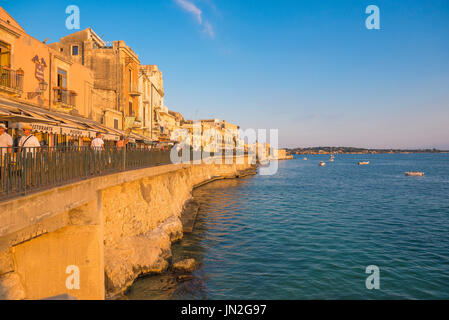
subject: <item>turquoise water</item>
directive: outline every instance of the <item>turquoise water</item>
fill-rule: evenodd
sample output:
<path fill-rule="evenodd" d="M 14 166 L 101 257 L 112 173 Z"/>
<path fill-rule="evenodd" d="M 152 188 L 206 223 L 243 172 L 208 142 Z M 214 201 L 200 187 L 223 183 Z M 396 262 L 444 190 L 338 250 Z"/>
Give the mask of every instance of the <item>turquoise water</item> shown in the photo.
<path fill-rule="evenodd" d="M 294 160 L 279 162 L 279 172 L 273 176 L 256 176 L 233 180 L 218 181 L 204 186 L 194 191 L 194 198 L 201 203 L 195 231 L 174 246 L 175 260 L 187 257 L 194 257 L 201 262 L 200 268 L 193 273 L 194 279 L 180 283 L 170 274 L 145 278 L 137 281 L 127 296 L 131 299 L 449 299 L 449 154 L 389 154 L 385 155 L 337 155 L 334 163 L 327 163 L 325 167 L 318 167 L 319 160 L 328 161 L 328 156 L 309 156 L 306 162 L 302 156 Z M 365 284 L 367 265 L 377 265 L 380 270 L 380 290 L 367 290 Z M 425 171 L 425 177 L 405 177 L 404 171 Z M 357 166 L 358 160 L 370 160 L 369 166 Z"/>

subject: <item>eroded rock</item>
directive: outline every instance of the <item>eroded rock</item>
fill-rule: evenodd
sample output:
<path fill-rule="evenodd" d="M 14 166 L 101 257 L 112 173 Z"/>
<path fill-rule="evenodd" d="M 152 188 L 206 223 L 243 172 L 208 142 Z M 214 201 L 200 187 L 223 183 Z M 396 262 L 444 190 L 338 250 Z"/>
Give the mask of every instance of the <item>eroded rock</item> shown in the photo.
<path fill-rule="evenodd" d="M 112 295 L 118 294 L 122 292 L 132 284 L 136 278 L 143 274 L 152 273 L 160 273 L 164 271 L 168 268 L 171 257 L 171 243 L 169 235 L 161 229 L 158 229 L 145 235 L 131 237 L 126 239 L 123 239 L 119 245 L 105 247 L 105 266 L 106 288 L 107 292 Z"/>
<path fill-rule="evenodd" d="M 179 218 L 175 217 L 171 217 L 162 223 L 157 229 L 142 235 L 134 236 L 122 239 L 119 244 L 109 244 L 105 246 L 105 266 L 106 288 L 108 295 L 113 296 L 123 292 L 141 275 L 153 273 L 161 273 L 167 270 L 172 258 L 171 247 L 172 242 L 182 238 L 182 225 Z"/>
<path fill-rule="evenodd" d="M 19 276 L 15 272 L 11 272 L 0 276 L 0 300 L 20 300 L 25 299 L 26 295 Z"/>
<path fill-rule="evenodd" d="M 190 275 L 181 275 L 179 276 L 175 279 L 179 282 L 182 282 L 189 281 L 194 279 L 194 276 Z"/>
<path fill-rule="evenodd" d="M 10 250 L 6 250 L 2 252 L 0 252 L 0 275 L 8 273 L 13 271 L 14 270 L 13 261 L 12 257 L 9 251 Z"/>
<path fill-rule="evenodd" d="M 187 259 L 185 259 L 180 261 L 173 264 L 173 268 L 175 271 L 188 272 L 192 272 L 197 267 L 197 263 L 195 259 L 191 258 Z"/>
<path fill-rule="evenodd" d="M 181 221 L 178 217 L 172 216 L 161 224 L 160 228 L 169 235 L 171 243 L 179 240 L 182 239 L 183 235 L 183 226 Z"/>

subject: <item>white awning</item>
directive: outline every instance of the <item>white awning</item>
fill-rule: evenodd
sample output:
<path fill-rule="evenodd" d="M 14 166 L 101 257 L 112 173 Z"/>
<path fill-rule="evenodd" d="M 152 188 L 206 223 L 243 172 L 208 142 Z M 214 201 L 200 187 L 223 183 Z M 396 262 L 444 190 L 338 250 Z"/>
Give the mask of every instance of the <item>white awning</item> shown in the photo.
<path fill-rule="evenodd" d="M 49 133 L 60 134 L 61 128 L 61 127 L 53 125 L 51 125 L 43 123 L 32 123 L 30 124 L 33 130 L 36 131 L 40 132 Z"/>
<path fill-rule="evenodd" d="M 92 138 L 90 137 L 95 136 L 95 132 L 91 132 L 87 130 L 82 130 L 77 128 L 67 127 L 61 127 L 61 134 L 65 135 L 76 136 L 87 137 Z"/>

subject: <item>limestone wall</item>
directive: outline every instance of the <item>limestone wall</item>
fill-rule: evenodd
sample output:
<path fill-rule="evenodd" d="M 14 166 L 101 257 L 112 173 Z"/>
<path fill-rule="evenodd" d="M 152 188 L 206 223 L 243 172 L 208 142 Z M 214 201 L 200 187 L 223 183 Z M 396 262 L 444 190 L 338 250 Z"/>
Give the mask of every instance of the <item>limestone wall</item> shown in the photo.
<path fill-rule="evenodd" d="M 123 292 L 142 274 L 163 272 L 171 264 L 171 243 L 183 237 L 180 216 L 185 202 L 190 199 L 193 186 L 217 176 L 235 176 L 239 170 L 247 169 L 250 165 L 246 162 L 238 165 L 232 164 L 170 165 L 131 171 L 95 178 L 13 200 L 0 203 L 0 299 L 39 299 L 66 293 L 80 299 L 100 299 L 113 297 Z M 68 268 L 71 264 L 79 267 L 79 288 L 67 288 Z"/>
<path fill-rule="evenodd" d="M 232 176 L 237 174 L 239 170 L 247 169 L 247 165 L 221 165 L 212 164 L 189 166 L 166 174 L 153 176 L 141 179 L 109 188 L 102 193 L 102 206 L 104 229 L 106 289 L 109 297 L 123 292 L 140 274 L 152 272 L 156 273 L 164 271 L 168 266 L 171 259 L 170 243 L 182 238 L 182 227 L 180 216 L 185 202 L 190 199 L 193 186 L 216 176 Z"/>

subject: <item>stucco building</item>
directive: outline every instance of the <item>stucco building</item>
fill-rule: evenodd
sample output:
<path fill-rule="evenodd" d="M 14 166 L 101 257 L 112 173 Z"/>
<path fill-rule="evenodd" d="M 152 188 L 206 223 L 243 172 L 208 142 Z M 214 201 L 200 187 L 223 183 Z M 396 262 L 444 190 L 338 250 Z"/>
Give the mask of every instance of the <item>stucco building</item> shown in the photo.
<path fill-rule="evenodd" d="M 87 28 L 64 37 L 57 43 L 50 44 L 50 46 L 63 55 L 92 70 L 94 78 L 92 118 L 110 128 L 125 130 L 134 126 L 134 121 L 142 117 L 139 113 L 139 98 L 142 94 L 139 88 L 139 83 L 140 61 L 138 55 L 123 41 L 113 41 L 112 44 L 108 44 L 95 33 L 91 28 Z"/>
<path fill-rule="evenodd" d="M 16 99 L 25 101 L 41 108 L 65 113 L 78 114 L 88 117 L 92 110 L 91 99 L 93 84 L 93 76 L 90 70 L 54 50 L 49 46 L 27 34 L 24 29 L 0 6 L 0 27 L 1 85 L 2 93 Z"/>
<path fill-rule="evenodd" d="M 93 109 L 92 99 L 94 83 L 94 79 L 92 71 L 44 43 L 29 35 L 4 9 L 0 7 L 0 108 L 1 120 L 8 124 L 9 132 L 15 136 L 22 122 L 31 122 L 35 132 L 41 142 L 51 146 L 72 142 L 80 145 L 88 141 L 93 132 L 103 130 L 91 121 Z"/>
<path fill-rule="evenodd" d="M 188 133 L 193 134 L 195 124 L 186 121 L 180 113 L 168 109 L 164 103 L 165 94 L 163 76 L 157 65 L 142 65 L 138 56 L 123 40 L 107 43 L 90 28 L 73 33 L 61 38 L 59 42 L 47 44 L 30 36 L 4 9 L 0 7 L 0 122 L 7 123 L 10 133 L 14 133 L 21 121 L 31 123 L 40 141 L 50 146 L 63 145 L 87 145 L 97 132 L 101 132 L 105 140 L 112 145 L 122 135 L 131 136 L 130 142 L 150 143 L 150 141 L 172 142 L 180 138 L 172 136 L 178 129 L 187 128 Z M 228 149 L 234 147 L 238 138 L 236 134 L 239 127 L 223 120 L 200 120 L 198 133 L 202 135 L 207 132 L 212 133 L 200 142 L 203 147 L 213 142 L 211 150 Z"/>
<path fill-rule="evenodd" d="M 139 82 L 139 90 L 142 94 L 139 98 L 139 104 L 137 121 L 135 121 L 134 126 L 140 132 L 152 140 L 158 140 L 159 138 L 161 129 L 159 112 L 164 104 L 164 94 L 162 73 L 156 65 L 140 65 Z"/>

